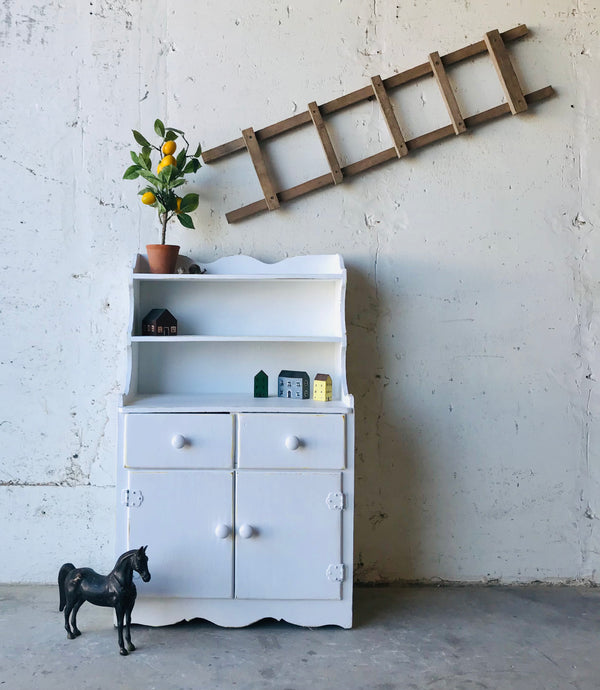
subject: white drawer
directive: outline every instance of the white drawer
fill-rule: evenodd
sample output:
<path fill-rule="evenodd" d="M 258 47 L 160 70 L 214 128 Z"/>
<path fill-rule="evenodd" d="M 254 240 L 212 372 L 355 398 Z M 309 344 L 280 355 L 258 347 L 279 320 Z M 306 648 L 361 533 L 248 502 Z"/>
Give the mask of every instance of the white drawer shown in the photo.
<path fill-rule="evenodd" d="M 139 469 L 163 468 L 168 469 L 216 468 L 231 468 L 233 463 L 233 417 L 229 414 L 123 414 L 123 454 L 125 467 Z"/>
<path fill-rule="evenodd" d="M 345 415 L 337 414 L 240 414 L 238 422 L 238 466 L 242 468 L 279 469 L 341 469 L 345 467 L 346 433 Z"/>

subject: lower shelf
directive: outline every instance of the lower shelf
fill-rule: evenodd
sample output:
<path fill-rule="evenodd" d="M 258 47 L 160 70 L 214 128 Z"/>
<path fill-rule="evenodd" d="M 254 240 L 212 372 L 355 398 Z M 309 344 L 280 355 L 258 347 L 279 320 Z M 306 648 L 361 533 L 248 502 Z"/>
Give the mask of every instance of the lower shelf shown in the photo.
<path fill-rule="evenodd" d="M 347 413 L 353 409 L 353 397 L 349 396 L 342 400 L 335 400 L 324 402 L 311 399 L 289 399 L 272 396 L 265 398 L 255 398 L 245 394 L 218 394 L 210 395 L 178 394 L 140 394 L 133 396 L 126 396 L 121 407 L 121 411 L 130 413 L 183 412 L 265 412 L 278 413 L 304 412 L 321 414 L 332 413 Z"/>
<path fill-rule="evenodd" d="M 222 627 L 244 627 L 265 618 L 271 618 L 304 627 L 318 627 L 326 625 L 335 625 L 347 629 L 352 627 L 352 601 L 351 592 L 344 592 L 343 601 L 317 601 L 245 600 L 162 598 L 143 597 L 141 593 L 142 583 L 138 588 L 138 597 L 132 615 L 132 623 L 153 626 L 163 626 L 199 618 L 205 619 Z M 344 589 L 351 590 L 351 586 Z"/>

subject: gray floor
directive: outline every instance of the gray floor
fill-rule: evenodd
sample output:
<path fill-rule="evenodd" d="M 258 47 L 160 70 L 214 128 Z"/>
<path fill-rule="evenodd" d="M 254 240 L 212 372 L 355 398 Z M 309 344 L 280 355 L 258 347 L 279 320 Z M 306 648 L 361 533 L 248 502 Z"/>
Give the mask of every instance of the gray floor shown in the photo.
<path fill-rule="evenodd" d="M 77 619 L 83 635 L 74 641 L 67 641 L 61 614 L 57 611 L 57 588 L 46 586 L 0 586 L 0 688 L 8 690 L 42 690 L 56 688 L 166 690 L 275 688 L 279 690 L 393 690 L 397 689 L 508 690 L 566 689 L 597 690 L 600 686 L 600 589 L 576 587 L 406 587 L 356 588 L 355 593 L 355 626 L 351 631 L 332 627 L 305 629 L 270 620 L 242 629 L 222 629 L 201 620 L 163 628 L 134 627 L 132 637 L 138 649 L 127 657 L 120 657 L 110 611 L 85 604 Z"/>

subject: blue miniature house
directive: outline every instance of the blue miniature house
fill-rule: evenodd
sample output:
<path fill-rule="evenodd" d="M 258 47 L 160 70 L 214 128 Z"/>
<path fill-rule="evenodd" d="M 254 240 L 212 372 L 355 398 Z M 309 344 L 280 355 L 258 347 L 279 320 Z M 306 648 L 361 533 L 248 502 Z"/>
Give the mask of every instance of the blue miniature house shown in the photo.
<path fill-rule="evenodd" d="M 310 396 L 309 388 L 310 384 L 309 376 L 306 372 L 300 371 L 283 370 L 279 373 L 278 382 L 278 397 L 300 399 L 308 399 Z"/>

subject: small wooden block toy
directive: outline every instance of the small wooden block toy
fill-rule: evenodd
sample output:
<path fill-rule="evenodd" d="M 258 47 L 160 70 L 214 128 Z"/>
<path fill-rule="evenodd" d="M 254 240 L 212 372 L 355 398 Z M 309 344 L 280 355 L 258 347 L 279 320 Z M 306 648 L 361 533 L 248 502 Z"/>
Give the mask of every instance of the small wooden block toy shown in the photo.
<path fill-rule="evenodd" d="M 177 319 L 166 309 L 162 308 L 153 309 L 143 318 L 142 325 L 142 335 L 155 336 L 173 336 L 177 335 Z"/>
<path fill-rule="evenodd" d="M 254 376 L 254 398 L 268 398 L 268 377 L 266 373 L 262 369 Z"/>
<path fill-rule="evenodd" d="M 310 395 L 309 389 L 310 381 L 308 374 L 302 371 L 281 370 L 279 374 L 278 381 L 278 397 L 301 399 L 309 399 Z"/>
<path fill-rule="evenodd" d="M 320 401 L 332 401 L 332 378 L 327 374 L 322 374 L 320 373 L 315 376 L 313 384 L 313 399 Z"/>

